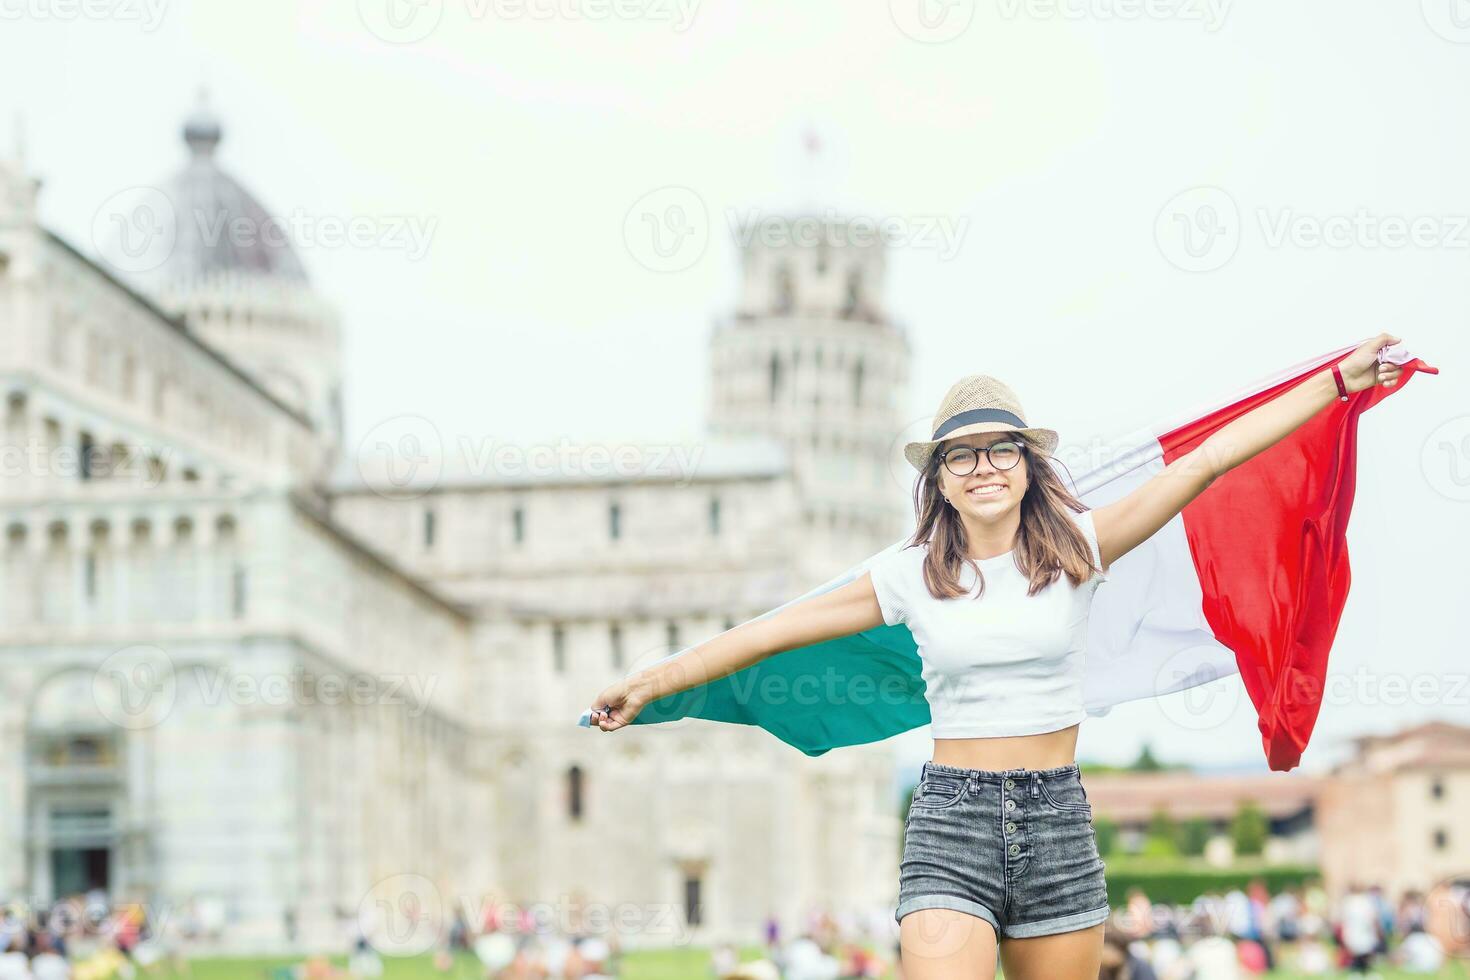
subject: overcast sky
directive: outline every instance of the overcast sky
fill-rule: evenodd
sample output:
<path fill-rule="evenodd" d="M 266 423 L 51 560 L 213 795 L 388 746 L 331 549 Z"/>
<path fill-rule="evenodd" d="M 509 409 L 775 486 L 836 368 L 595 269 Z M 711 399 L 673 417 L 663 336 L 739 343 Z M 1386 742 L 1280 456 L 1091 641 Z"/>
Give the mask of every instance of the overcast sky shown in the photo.
<path fill-rule="evenodd" d="M 827 208 L 894 223 L 907 234 L 891 252 L 887 304 L 915 343 L 906 419 L 925 418 L 960 373 L 995 373 L 1016 388 L 1029 415 L 1077 446 L 1174 414 L 1286 366 L 1389 329 L 1444 373 L 1419 377 L 1363 419 L 1358 494 L 1350 531 L 1354 585 L 1332 658 L 1334 675 L 1363 677 L 1325 707 L 1304 766 L 1324 763 L 1344 736 L 1434 717 L 1470 720 L 1464 609 L 1470 529 L 1470 390 L 1464 382 L 1470 296 L 1470 139 L 1462 99 L 1470 87 L 1470 25 L 1451 0 L 1382 4 L 1313 1 L 1238 6 L 1225 0 L 1109 0 L 620 2 L 458 0 L 208 3 L 123 0 L 0 0 L 0 110 L 23 131 L 28 167 L 44 179 L 43 220 L 87 252 L 110 200 L 172 174 L 186 159 L 178 131 L 203 82 L 225 130 L 220 160 L 277 214 L 298 214 L 298 249 L 316 285 L 341 310 L 346 336 L 348 444 L 398 415 L 427 417 L 449 441 L 465 435 L 524 444 L 694 439 L 703 425 L 708 328 L 731 307 L 737 267 L 727 219 L 748 209 Z M 1149 738 L 1165 760 L 1264 766 L 1248 699 L 1232 686 L 1207 725 L 1163 701 L 1129 705 L 1083 727 L 1081 757 L 1121 762 Z M 645 217 L 668 223 L 675 204 L 693 219 L 691 244 L 667 256 L 638 231 Z M 346 246 L 320 240 L 349 221 L 365 241 Z M 803 145 L 810 125 L 822 144 L 814 157 Z M 916 736 L 904 752 L 921 758 L 929 743 Z"/>

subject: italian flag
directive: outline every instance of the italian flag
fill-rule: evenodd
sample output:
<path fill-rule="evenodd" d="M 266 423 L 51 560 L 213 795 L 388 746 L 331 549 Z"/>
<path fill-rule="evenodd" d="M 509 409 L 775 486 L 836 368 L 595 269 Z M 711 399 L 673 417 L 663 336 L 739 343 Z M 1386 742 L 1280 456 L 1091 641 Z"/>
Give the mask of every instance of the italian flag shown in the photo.
<path fill-rule="evenodd" d="M 1379 356 L 1405 368 L 1396 386 L 1368 388 L 1329 405 L 1287 437 L 1217 479 L 1164 528 L 1109 567 L 1109 579 L 1095 592 L 1090 618 L 1084 691 L 1087 713 L 1096 716 L 1123 702 L 1174 693 L 1238 672 L 1256 712 L 1266 758 L 1272 770 L 1287 771 L 1298 765 L 1318 716 L 1332 643 L 1351 583 L 1345 535 L 1354 493 L 1358 417 L 1406 385 L 1416 372 L 1439 372 L 1396 344 Z M 746 669 L 645 705 L 634 725 L 694 718 L 759 726 L 808 755 L 817 756 L 837 747 L 880 740 L 930 722 L 917 646 L 907 626 L 899 623 L 783 652 Z M 1076 476 L 1075 493 L 1090 508 L 1121 498 L 1234 419 L 1280 396 L 1357 348 L 1355 344 L 1280 371 L 1215 404 L 1131 433 L 1111 446 L 1104 463 Z M 855 580 L 881 555 L 904 547 L 907 536 L 798 598 L 755 617 L 759 619 Z M 590 711 L 578 723 L 590 726 Z"/>

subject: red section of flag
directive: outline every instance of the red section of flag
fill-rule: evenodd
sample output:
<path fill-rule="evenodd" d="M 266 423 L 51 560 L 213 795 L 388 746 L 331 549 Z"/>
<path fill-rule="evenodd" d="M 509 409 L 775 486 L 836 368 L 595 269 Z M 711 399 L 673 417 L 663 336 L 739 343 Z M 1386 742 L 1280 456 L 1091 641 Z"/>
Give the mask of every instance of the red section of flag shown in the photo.
<path fill-rule="evenodd" d="M 1286 438 L 1226 473 L 1182 510 L 1186 534 L 1203 593 L 1203 612 L 1217 639 L 1235 654 L 1240 674 L 1255 707 L 1269 768 L 1284 772 L 1298 765 L 1319 713 L 1330 650 L 1351 583 L 1345 535 L 1355 489 L 1357 421 L 1363 412 L 1406 385 L 1415 372 L 1439 373 L 1417 357 L 1403 365 L 1403 373 L 1395 387 L 1377 386 L 1351 394 L 1346 402 L 1337 399 Z M 1327 363 L 1160 436 L 1166 465 L 1192 450 L 1223 425 L 1284 393 L 1331 365 Z"/>

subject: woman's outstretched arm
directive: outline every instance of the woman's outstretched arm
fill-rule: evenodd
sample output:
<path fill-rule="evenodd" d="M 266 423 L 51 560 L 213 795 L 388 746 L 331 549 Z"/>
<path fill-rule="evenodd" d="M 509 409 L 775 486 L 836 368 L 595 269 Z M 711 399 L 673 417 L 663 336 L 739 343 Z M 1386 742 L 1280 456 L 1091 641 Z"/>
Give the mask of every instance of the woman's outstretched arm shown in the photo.
<path fill-rule="evenodd" d="M 1092 511 L 1104 572 L 1113 562 L 1156 533 L 1217 478 L 1286 437 L 1339 397 L 1330 364 L 1287 392 L 1225 425 L 1192 450 L 1123 498 Z M 1379 350 L 1400 340 L 1384 332 L 1361 345 L 1338 364 L 1346 387 L 1350 393 L 1380 384 L 1395 385 L 1403 371 L 1399 365 L 1377 362 Z"/>
<path fill-rule="evenodd" d="M 852 582 L 793 605 L 769 617 L 748 622 L 724 632 L 678 656 L 666 659 L 605 688 L 592 702 L 591 723 L 607 732 L 629 725 L 643 707 L 655 700 L 710 682 L 753 665 L 774 654 L 871 629 L 885 624 L 869 574 L 864 573 Z"/>

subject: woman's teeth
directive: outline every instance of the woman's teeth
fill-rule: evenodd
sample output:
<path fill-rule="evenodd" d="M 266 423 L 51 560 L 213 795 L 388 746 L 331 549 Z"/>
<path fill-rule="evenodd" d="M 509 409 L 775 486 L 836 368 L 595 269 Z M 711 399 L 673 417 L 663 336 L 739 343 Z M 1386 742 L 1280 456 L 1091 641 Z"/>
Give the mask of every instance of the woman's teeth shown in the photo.
<path fill-rule="evenodd" d="M 997 494 L 1004 491 L 1004 486 L 990 486 L 973 489 L 967 492 L 970 496 L 987 496 Z"/>

